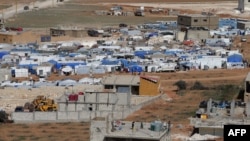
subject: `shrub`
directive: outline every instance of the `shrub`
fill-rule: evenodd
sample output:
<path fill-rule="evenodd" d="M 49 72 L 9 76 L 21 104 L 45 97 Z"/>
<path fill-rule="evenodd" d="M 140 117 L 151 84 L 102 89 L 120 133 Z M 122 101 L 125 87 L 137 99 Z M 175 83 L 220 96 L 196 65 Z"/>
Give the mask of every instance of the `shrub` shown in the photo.
<path fill-rule="evenodd" d="M 204 84 L 200 83 L 202 82 L 196 81 L 192 87 L 191 86 L 190 90 L 204 90 L 208 88 L 202 85 Z"/>
<path fill-rule="evenodd" d="M 185 90 L 186 89 L 186 85 L 187 85 L 185 81 L 181 80 L 180 80 L 175 83 L 173 84 L 177 86 L 179 90 Z"/>

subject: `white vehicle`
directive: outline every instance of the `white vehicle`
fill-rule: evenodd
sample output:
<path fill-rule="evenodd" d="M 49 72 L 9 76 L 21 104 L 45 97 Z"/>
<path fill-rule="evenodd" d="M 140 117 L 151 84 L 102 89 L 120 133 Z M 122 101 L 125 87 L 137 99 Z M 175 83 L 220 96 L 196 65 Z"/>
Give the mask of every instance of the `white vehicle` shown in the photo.
<path fill-rule="evenodd" d="M 176 68 L 177 64 L 175 63 L 165 63 L 161 64 L 157 69 L 156 67 L 156 72 L 167 72 L 165 71 L 175 72 L 176 70 Z"/>

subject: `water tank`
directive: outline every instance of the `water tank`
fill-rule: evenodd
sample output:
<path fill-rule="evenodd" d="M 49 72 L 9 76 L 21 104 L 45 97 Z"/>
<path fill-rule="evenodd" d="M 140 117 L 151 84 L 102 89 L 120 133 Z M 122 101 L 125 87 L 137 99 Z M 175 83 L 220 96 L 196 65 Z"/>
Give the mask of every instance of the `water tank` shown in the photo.
<path fill-rule="evenodd" d="M 153 131 L 155 131 L 155 123 L 153 122 L 151 122 L 150 126 L 150 130 Z"/>
<path fill-rule="evenodd" d="M 142 11 L 144 11 L 144 6 L 141 6 L 140 9 Z"/>
<path fill-rule="evenodd" d="M 162 127 L 162 122 L 160 121 L 155 121 L 155 126 L 154 131 L 161 131 Z"/>
<path fill-rule="evenodd" d="M 9 75 L 5 75 L 5 80 L 9 80 Z"/>

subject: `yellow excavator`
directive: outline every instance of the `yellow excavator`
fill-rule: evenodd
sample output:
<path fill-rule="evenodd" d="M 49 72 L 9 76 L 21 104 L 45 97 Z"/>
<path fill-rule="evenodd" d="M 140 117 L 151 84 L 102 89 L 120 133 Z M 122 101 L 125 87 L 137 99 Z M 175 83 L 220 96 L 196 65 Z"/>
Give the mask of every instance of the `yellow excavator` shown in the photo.
<path fill-rule="evenodd" d="M 37 111 L 57 111 L 58 107 L 58 106 L 53 99 L 46 98 L 45 96 L 41 95 L 37 96 L 30 104 L 29 102 L 25 103 L 24 107 L 24 111 L 30 112 Z"/>

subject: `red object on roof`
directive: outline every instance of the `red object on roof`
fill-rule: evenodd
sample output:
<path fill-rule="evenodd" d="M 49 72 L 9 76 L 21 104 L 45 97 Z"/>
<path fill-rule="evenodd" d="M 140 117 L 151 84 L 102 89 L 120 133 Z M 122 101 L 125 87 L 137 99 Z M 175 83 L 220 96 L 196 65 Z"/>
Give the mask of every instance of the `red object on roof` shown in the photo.
<path fill-rule="evenodd" d="M 146 79 L 152 81 L 156 83 L 158 82 L 160 78 L 157 76 L 140 76 L 141 78 Z"/>
<path fill-rule="evenodd" d="M 78 95 L 84 95 L 84 93 L 83 92 L 79 92 Z"/>
<path fill-rule="evenodd" d="M 70 101 L 78 101 L 78 94 L 71 94 L 68 96 L 69 100 Z"/>
<path fill-rule="evenodd" d="M 183 45 L 190 46 L 194 45 L 194 41 L 192 40 L 185 40 L 184 42 L 183 40 Z"/>
<path fill-rule="evenodd" d="M 6 30 L 9 31 L 23 31 L 23 28 L 21 27 L 6 27 Z"/>

